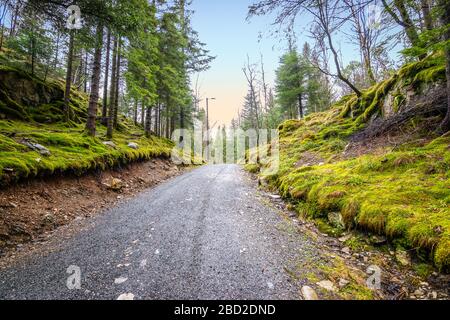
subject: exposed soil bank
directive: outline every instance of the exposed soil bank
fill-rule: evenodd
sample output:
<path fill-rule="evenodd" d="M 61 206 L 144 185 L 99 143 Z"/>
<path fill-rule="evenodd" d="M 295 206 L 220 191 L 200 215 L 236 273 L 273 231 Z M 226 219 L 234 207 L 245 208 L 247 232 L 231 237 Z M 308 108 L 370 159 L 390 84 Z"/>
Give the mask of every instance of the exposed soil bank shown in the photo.
<path fill-rule="evenodd" d="M 20 249 L 25 243 L 45 241 L 54 230 L 76 219 L 92 216 L 111 206 L 122 199 L 131 197 L 140 191 L 158 184 L 167 179 L 182 173 L 183 169 L 176 166 L 167 159 L 154 159 L 149 161 L 131 164 L 119 169 L 100 171 L 79 177 L 65 177 L 57 176 L 39 180 L 35 179 L 5 188 L 0 191 L 0 257 Z"/>

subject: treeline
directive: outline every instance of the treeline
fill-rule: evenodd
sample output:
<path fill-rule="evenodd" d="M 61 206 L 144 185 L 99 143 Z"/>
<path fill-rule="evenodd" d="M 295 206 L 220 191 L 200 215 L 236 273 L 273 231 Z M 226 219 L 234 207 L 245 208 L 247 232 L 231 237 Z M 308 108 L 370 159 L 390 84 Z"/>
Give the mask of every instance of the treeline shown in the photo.
<path fill-rule="evenodd" d="M 196 115 L 190 85 L 190 73 L 206 70 L 213 59 L 198 38 L 197 34 L 191 27 L 190 18 L 192 13 L 189 9 L 190 2 L 185 0 L 77 0 L 0 0 L 0 50 L 4 47 L 28 58 L 25 62 L 28 71 L 45 79 L 49 76 L 65 79 L 64 111 L 65 119 L 69 124 L 73 117 L 70 106 L 71 90 L 75 88 L 89 94 L 88 116 L 86 124 L 86 132 L 95 137 L 97 124 L 107 125 L 107 138 L 112 138 L 115 130 L 120 129 L 120 115 L 124 114 L 143 127 L 147 135 L 153 134 L 169 137 L 175 128 L 190 128 Z"/>
<path fill-rule="evenodd" d="M 438 129 L 440 133 L 450 131 L 450 0 L 417 0 L 413 1 L 399 0 L 367 0 L 363 1 L 349 0 L 300 0 L 296 1 L 282 0 L 263 0 L 250 5 L 248 17 L 270 14 L 276 14 L 275 23 L 287 32 L 288 50 L 280 60 L 280 65 L 277 71 L 275 89 L 266 85 L 263 67 L 260 71 L 256 65 L 248 63 L 244 71 L 248 84 L 249 91 L 242 112 L 232 126 L 272 127 L 287 119 L 301 118 L 311 112 L 321 111 L 328 108 L 343 95 L 354 94 L 361 99 L 365 90 L 376 83 L 389 77 L 401 64 L 424 59 L 431 55 L 441 54 L 445 55 L 447 80 L 448 112 Z M 305 44 L 301 53 L 295 46 L 295 31 L 298 27 L 297 18 L 301 18 L 312 40 L 310 44 Z M 350 54 L 355 57 L 355 51 L 361 59 L 349 62 L 342 57 Z M 402 51 L 399 57 L 395 55 L 398 51 Z M 340 51 L 345 46 L 347 50 Z"/>

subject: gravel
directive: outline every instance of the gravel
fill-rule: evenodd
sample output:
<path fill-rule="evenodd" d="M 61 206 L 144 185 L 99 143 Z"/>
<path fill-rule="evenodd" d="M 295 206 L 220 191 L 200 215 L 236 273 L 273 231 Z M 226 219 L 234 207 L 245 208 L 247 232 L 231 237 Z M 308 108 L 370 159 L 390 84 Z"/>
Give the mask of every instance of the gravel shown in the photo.
<path fill-rule="evenodd" d="M 295 282 L 286 271 L 291 266 L 301 261 L 302 257 L 314 255 L 314 247 L 307 238 L 293 231 L 293 222 L 262 201 L 257 191 L 240 167 L 233 165 L 218 165 L 202 167 L 168 181 L 153 189 L 145 191 L 134 198 L 106 211 L 101 215 L 93 218 L 91 227 L 78 233 L 55 250 L 28 258 L 0 272 L 0 299 L 216 299 L 299 299 L 301 284 Z M 80 268 L 81 289 L 68 289 L 67 282 L 74 283 L 73 266 Z"/>

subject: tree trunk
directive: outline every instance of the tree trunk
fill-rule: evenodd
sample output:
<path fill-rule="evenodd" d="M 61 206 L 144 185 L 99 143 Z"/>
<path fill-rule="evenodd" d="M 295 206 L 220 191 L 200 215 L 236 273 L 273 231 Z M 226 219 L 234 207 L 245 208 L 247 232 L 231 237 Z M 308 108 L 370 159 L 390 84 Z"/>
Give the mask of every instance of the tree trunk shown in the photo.
<path fill-rule="evenodd" d="M 185 114 L 184 109 L 182 106 L 180 109 L 180 127 L 181 129 L 185 129 Z"/>
<path fill-rule="evenodd" d="M 161 103 L 158 103 L 156 119 L 155 124 L 155 129 L 156 133 L 160 138 L 161 134 Z"/>
<path fill-rule="evenodd" d="M 418 45 L 419 36 L 406 8 L 404 0 L 394 0 L 394 5 L 400 13 L 400 18 L 397 15 L 385 0 L 382 0 L 385 10 L 389 13 L 396 23 L 403 27 L 408 38 L 412 45 L 414 46 Z"/>
<path fill-rule="evenodd" d="M 87 93 L 88 74 L 88 52 L 89 51 L 85 50 L 85 54 L 84 69 L 84 88 L 83 88 L 85 93 Z M 103 35 L 103 32 L 102 33 Z"/>
<path fill-rule="evenodd" d="M 172 132 L 175 130 L 175 118 L 176 117 L 172 116 L 170 118 L 170 123 L 169 134 L 167 138 L 170 139 L 171 137 Z"/>
<path fill-rule="evenodd" d="M 17 22 L 19 14 L 20 7 L 20 3 L 18 2 L 15 7 L 14 13 L 12 18 L 11 21 L 10 35 L 9 36 L 10 38 L 14 37 L 17 25 Z"/>
<path fill-rule="evenodd" d="M 121 39 L 119 36 L 118 40 L 117 59 L 116 73 L 115 80 L 116 89 L 115 92 L 114 113 L 113 124 L 114 128 L 117 128 L 118 122 L 118 118 L 119 98 L 119 92 L 120 86 L 119 88 L 120 80 L 121 60 Z"/>
<path fill-rule="evenodd" d="M 433 28 L 433 19 L 430 10 L 430 5 L 429 0 L 421 0 L 421 7 L 424 21 L 424 25 L 427 31 L 428 30 L 432 30 Z"/>
<path fill-rule="evenodd" d="M 102 123 L 107 125 L 108 98 L 108 86 L 109 78 L 110 58 L 111 36 L 111 32 L 108 28 L 107 42 L 106 47 L 106 55 L 105 70 L 104 89 L 103 96 L 102 117 Z"/>
<path fill-rule="evenodd" d="M 325 10 L 329 10 L 322 5 L 319 8 L 319 20 L 325 36 L 328 42 L 329 48 L 332 53 L 335 65 L 338 78 L 349 86 L 355 93 L 359 98 L 362 94 L 358 88 L 350 82 L 350 80 L 345 77 L 342 73 L 340 64 L 339 60 L 339 56 L 334 46 L 332 38 L 332 32 L 330 29 L 330 23 L 328 20 L 328 14 Z"/>
<path fill-rule="evenodd" d="M 108 112 L 107 131 L 107 136 L 110 140 L 111 139 L 113 135 L 114 121 L 114 112 L 115 106 L 114 108 L 115 97 L 116 83 L 115 76 L 116 78 L 117 59 L 117 55 L 118 43 L 117 38 L 114 38 L 113 52 L 112 63 L 111 77 L 110 96 L 109 108 Z"/>
<path fill-rule="evenodd" d="M 146 107 L 146 98 L 144 97 L 141 102 L 141 125 L 144 129 L 145 131 L 145 125 Z M 146 78 L 144 77 L 142 85 L 142 87 L 145 87 L 146 85 Z"/>
<path fill-rule="evenodd" d="M 303 119 L 304 117 L 304 111 L 302 99 L 302 94 L 299 94 L 298 97 L 299 110 L 300 118 Z"/>
<path fill-rule="evenodd" d="M 405 25 L 405 31 L 409 39 L 414 46 L 418 44 L 419 37 L 415 26 L 410 16 L 406 7 L 405 2 L 404 0 L 394 0 L 394 4 L 399 12 L 402 20 Z"/>
<path fill-rule="evenodd" d="M 4 35 L 5 17 L 7 13 L 8 5 L 7 7 L 8 1 L 5 1 L 7 2 L 3 4 L 3 9 L 1 14 L 0 15 L 0 27 L 1 31 L 0 38 L 0 52 L 3 46 L 4 36 Z"/>
<path fill-rule="evenodd" d="M 36 51 L 36 41 L 34 33 L 34 31 L 32 28 L 32 32 L 31 47 L 31 75 L 35 76 L 35 69 Z"/>
<path fill-rule="evenodd" d="M 141 125 L 144 129 L 145 123 L 145 103 L 144 99 L 142 99 L 141 104 Z"/>
<path fill-rule="evenodd" d="M 90 136 L 95 136 L 96 130 L 96 120 L 98 107 L 99 95 L 99 90 L 101 71 L 101 66 L 103 43 L 103 25 L 99 24 L 97 28 L 97 37 L 98 35 L 94 56 L 91 85 L 89 105 L 88 108 L 88 117 L 86 125 L 86 128 Z"/>
<path fill-rule="evenodd" d="M 170 137 L 169 138 L 170 127 L 170 119 L 169 114 L 167 109 L 166 118 L 166 123 L 165 132 L 165 136 L 168 140 Z"/>
<path fill-rule="evenodd" d="M 150 137 L 151 133 L 151 112 L 152 108 L 153 107 L 149 106 L 146 108 L 146 112 L 145 129 L 145 135 L 148 137 Z"/>
<path fill-rule="evenodd" d="M 447 91 L 447 113 L 443 121 L 440 126 L 440 131 L 444 133 L 450 131 L 450 45 L 447 43 L 445 50 L 446 62 L 446 69 Z M 439 0 L 437 4 L 441 7 L 441 22 L 443 26 L 447 26 L 447 30 L 444 34 L 444 41 L 449 42 L 450 40 L 450 6 L 447 0 Z"/>
<path fill-rule="evenodd" d="M 4 26 L 2 23 L 1 27 L 0 42 L 0 52 L 3 46 L 4 36 Z"/>
<path fill-rule="evenodd" d="M 57 68 L 58 61 L 59 55 L 59 50 L 61 35 L 61 34 L 58 30 L 57 36 L 55 52 L 55 56 L 53 64 L 53 69 L 56 70 Z"/>
<path fill-rule="evenodd" d="M 361 91 L 354 86 L 342 73 L 340 65 L 339 60 L 338 54 L 334 47 L 331 37 L 331 34 L 330 34 L 327 29 L 326 34 L 331 52 L 332 52 L 337 72 L 337 75 L 339 79 L 345 83 L 353 90 L 355 94 L 359 97 L 362 95 Z"/>
<path fill-rule="evenodd" d="M 73 63 L 74 41 L 74 30 L 70 30 L 69 39 L 69 47 L 67 60 L 66 81 L 65 91 L 64 98 L 64 110 L 65 118 L 66 122 L 69 122 L 71 118 L 70 101 L 70 94 L 72 82 L 72 71 Z"/>
<path fill-rule="evenodd" d="M 134 117 L 134 123 L 137 127 L 138 121 L 138 101 L 139 100 L 135 99 L 134 110 L 133 109 L 134 113 L 133 115 Z"/>

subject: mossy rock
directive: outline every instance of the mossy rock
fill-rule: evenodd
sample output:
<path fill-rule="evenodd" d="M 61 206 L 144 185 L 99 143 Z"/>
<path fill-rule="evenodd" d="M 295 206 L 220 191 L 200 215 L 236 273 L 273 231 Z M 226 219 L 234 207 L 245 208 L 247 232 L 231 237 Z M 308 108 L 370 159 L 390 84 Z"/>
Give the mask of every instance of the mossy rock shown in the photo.
<path fill-rule="evenodd" d="M 28 121 L 32 120 L 41 123 L 53 123 L 58 122 L 64 119 L 64 88 L 61 82 L 51 80 L 46 82 L 25 72 L 13 68 L 8 66 L 1 66 L 0 71 L 0 112 L 5 115 L 8 119 L 27 120 Z M 71 117 L 75 122 L 79 123 L 83 121 L 87 118 L 87 111 L 88 97 L 74 89 L 71 93 L 70 108 L 72 113 Z"/>

